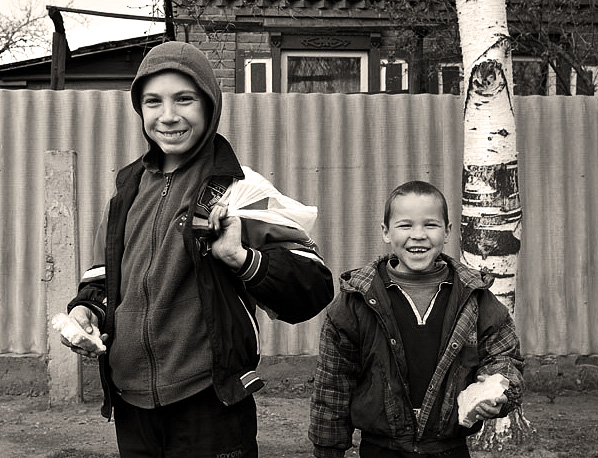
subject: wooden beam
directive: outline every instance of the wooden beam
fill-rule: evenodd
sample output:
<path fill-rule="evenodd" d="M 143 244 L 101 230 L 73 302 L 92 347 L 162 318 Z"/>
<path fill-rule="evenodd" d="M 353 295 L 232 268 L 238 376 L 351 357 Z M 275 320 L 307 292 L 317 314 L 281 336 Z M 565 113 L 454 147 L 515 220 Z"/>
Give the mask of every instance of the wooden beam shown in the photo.
<path fill-rule="evenodd" d="M 368 53 L 368 76 L 368 91 L 372 93 L 376 93 L 380 92 L 380 59 L 381 37 L 380 33 L 372 33 L 370 36 L 370 47 Z"/>
<path fill-rule="evenodd" d="M 144 16 L 115 13 L 97 11 L 53 6 L 47 6 L 47 10 L 53 9 L 57 11 L 87 15 L 107 17 L 120 19 L 124 19 L 146 21 L 157 22 L 178 23 L 185 24 L 187 23 L 194 24 L 198 21 L 190 18 L 167 18 L 155 16 Z"/>
<path fill-rule="evenodd" d="M 65 82 L 65 75 L 66 59 L 69 52 L 63 20 L 59 10 L 55 7 L 47 7 L 49 16 L 53 22 L 55 27 L 55 32 L 53 33 L 52 48 L 51 77 L 51 89 L 56 90 L 63 90 Z"/>
<path fill-rule="evenodd" d="M 169 18 L 154 16 L 144 16 L 105 12 L 52 6 L 47 6 L 48 11 L 55 10 L 53 11 L 106 17 L 118 19 L 123 19 L 145 21 L 170 23 L 187 25 L 199 25 L 207 31 L 221 31 L 226 30 L 232 32 L 254 31 L 263 25 L 263 21 L 252 18 L 245 20 L 214 20 L 210 19 L 204 20 L 200 18 Z"/>
<path fill-rule="evenodd" d="M 68 46 L 65 33 L 57 32 L 53 32 L 52 49 L 51 74 L 51 81 L 50 88 L 53 90 L 63 90 L 65 86 L 66 60 Z"/>

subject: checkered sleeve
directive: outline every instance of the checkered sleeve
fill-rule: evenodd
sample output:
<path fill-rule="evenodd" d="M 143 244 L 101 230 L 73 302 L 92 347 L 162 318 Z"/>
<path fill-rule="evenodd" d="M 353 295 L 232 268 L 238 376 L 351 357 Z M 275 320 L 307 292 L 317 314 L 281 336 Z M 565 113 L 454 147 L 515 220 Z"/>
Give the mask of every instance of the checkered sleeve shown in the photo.
<path fill-rule="evenodd" d="M 354 428 L 351 422 L 350 413 L 350 403 L 352 392 L 356 385 L 357 375 L 359 371 L 359 347 L 349 338 L 347 333 L 335 326 L 328 315 L 323 325 L 320 340 L 320 350 L 315 375 L 315 388 L 310 407 L 310 415 L 309 438 L 314 444 L 314 456 L 318 458 L 335 458 L 344 457 L 345 451 L 351 447 Z"/>
<path fill-rule="evenodd" d="M 491 375 L 499 372 L 509 380 L 509 388 L 505 393 L 508 400 L 503 406 L 499 416 L 503 417 L 513 410 L 521 405 L 521 399 L 524 388 L 523 370 L 524 362 L 520 352 L 520 344 L 512 317 L 507 312 L 503 315 L 502 320 L 495 325 L 488 327 L 479 339 L 480 368 L 477 375 Z"/>

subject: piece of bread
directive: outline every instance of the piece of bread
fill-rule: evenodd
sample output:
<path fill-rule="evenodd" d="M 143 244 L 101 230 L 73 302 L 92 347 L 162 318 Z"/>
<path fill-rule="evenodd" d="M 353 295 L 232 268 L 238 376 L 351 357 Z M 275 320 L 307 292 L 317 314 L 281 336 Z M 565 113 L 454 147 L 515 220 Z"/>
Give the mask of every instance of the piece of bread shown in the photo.
<path fill-rule="evenodd" d="M 458 412 L 459 424 L 465 427 L 469 428 L 477 421 L 475 408 L 482 402 L 492 402 L 498 399 L 509 387 L 509 381 L 502 374 L 493 374 L 482 381 L 474 383 L 470 385 L 458 395 L 457 399 L 458 405 Z"/>
<path fill-rule="evenodd" d="M 52 319 L 52 325 L 55 330 L 59 331 L 64 338 L 69 341 L 72 345 L 86 349 L 89 349 L 89 344 L 90 342 L 95 348 L 94 352 L 97 354 L 101 354 L 106 352 L 106 348 L 100 337 L 99 329 L 95 325 L 91 325 L 93 330 L 92 334 L 87 333 L 75 320 L 71 320 L 69 316 L 63 313 L 57 313 Z M 88 343 L 84 346 L 82 345 L 85 341 Z"/>

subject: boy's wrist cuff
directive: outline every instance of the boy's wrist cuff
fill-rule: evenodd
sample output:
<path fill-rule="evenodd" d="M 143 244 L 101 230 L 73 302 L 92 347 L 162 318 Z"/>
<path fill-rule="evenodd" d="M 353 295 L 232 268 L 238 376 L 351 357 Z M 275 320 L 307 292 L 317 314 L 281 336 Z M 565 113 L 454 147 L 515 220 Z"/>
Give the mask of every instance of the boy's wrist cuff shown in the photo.
<path fill-rule="evenodd" d="M 252 248 L 247 248 L 247 256 L 244 263 L 241 267 L 236 273 L 239 278 L 245 282 L 247 282 L 253 279 L 259 270 L 262 258 L 261 252 Z"/>

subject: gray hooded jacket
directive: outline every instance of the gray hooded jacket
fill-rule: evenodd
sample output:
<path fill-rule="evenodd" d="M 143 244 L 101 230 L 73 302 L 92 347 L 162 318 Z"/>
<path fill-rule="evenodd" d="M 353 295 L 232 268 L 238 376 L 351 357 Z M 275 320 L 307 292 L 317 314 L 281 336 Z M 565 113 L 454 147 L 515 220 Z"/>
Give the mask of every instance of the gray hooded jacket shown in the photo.
<path fill-rule="evenodd" d="M 326 306 L 333 296 L 332 276 L 317 254 L 317 247 L 269 236 L 252 244 L 246 265 L 240 272 L 233 272 L 209 253 L 200 252 L 201 244 L 191 224 L 206 194 L 212 204 L 232 178 L 243 179 L 242 170 L 228 142 L 216 132 L 221 110 L 221 93 L 207 59 L 194 45 L 171 41 L 152 49 L 142 63 L 131 89 L 133 105 L 141 117 L 140 97 L 144 79 L 160 72 L 174 70 L 189 75 L 212 104 L 212 113 L 205 136 L 186 154 L 186 158 L 173 173 L 163 174 L 160 169 L 162 150 L 146 136 L 151 146 L 145 155 L 120 171 L 117 177 L 117 191 L 96 237 L 94 267 L 84 274 L 78 295 L 68 307 L 84 304 L 99 316 L 101 330 L 109 335 L 108 353 L 99 359 L 106 402 L 102 410 L 103 416 L 111 416 L 111 396 L 118 395 L 131 404 L 144 408 L 152 408 L 182 400 L 212 385 L 222 402 L 232 405 L 264 385 L 254 372 L 259 360 L 259 339 L 255 308 L 258 303 L 275 312 L 281 320 L 293 323 L 311 318 Z M 252 271 L 251 279 L 244 275 Z"/>

